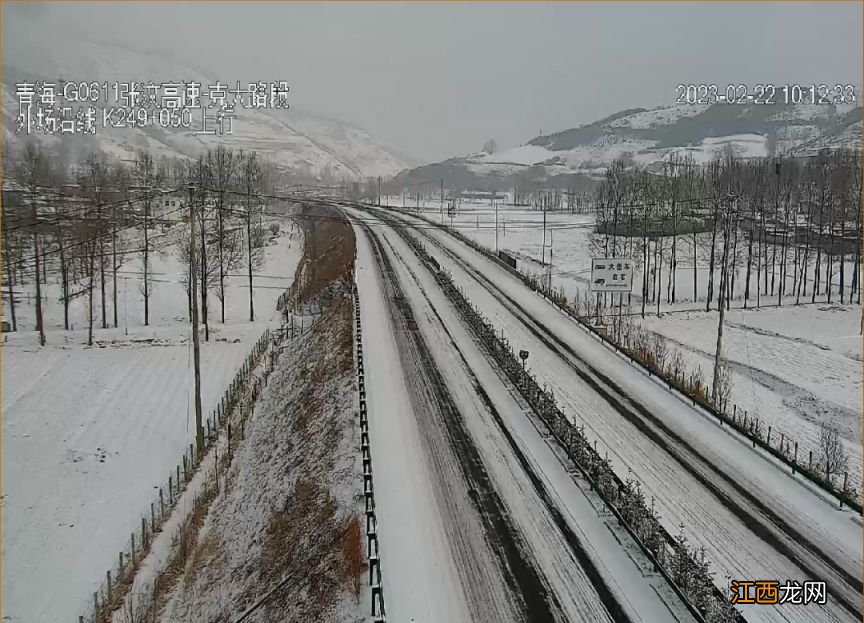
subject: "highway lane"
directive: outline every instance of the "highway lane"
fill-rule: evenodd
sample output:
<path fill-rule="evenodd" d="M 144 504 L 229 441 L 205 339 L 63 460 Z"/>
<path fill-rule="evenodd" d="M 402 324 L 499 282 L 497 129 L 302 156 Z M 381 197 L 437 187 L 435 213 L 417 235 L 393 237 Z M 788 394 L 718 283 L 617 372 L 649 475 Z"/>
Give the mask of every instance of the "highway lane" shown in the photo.
<path fill-rule="evenodd" d="M 840 511 L 822 497 L 673 396 L 612 353 L 496 263 L 474 252 L 454 237 L 405 214 L 406 224 L 417 230 L 439 262 L 469 294 L 470 298 L 517 347 L 529 347 L 532 370 L 553 388 L 566 413 L 585 425 L 608 450 L 619 474 L 632 470 L 656 501 L 667 528 L 674 534 L 683 522 L 689 540 L 705 547 L 716 571 L 718 587 L 725 587 L 727 573 L 734 579 L 825 580 L 829 587 L 829 602 L 824 606 L 747 607 L 745 613 L 749 620 L 782 621 L 860 621 L 861 521 L 850 512 Z"/>
<path fill-rule="evenodd" d="M 502 513 L 490 525 L 487 534 L 494 542 L 511 531 L 519 556 L 511 552 L 505 564 L 516 581 L 510 583 L 524 607 L 525 620 L 545 620 L 548 614 L 558 621 L 689 621 L 693 619 L 658 573 L 653 571 L 624 531 L 598 509 L 599 499 L 592 500 L 577 484 L 526 412 L 526 406 L 509 390 L 482 353 L 435 282 L 403 240 L 386 228 L 375 227 L 371 237 L 380 240 L 380 255 L 386 256 L 382 272 L 396 278 L 401 315 L 410 315 L 417 328 L 410 340 L 423 342 L 409 361 L 403 361 L 403 370 L 419 370 L 413 361 L 422 360 L 422 374 L 440 375 L 441 383 L 432 383 L 439 395 L 443 389 L 451 398 L 425 395 L 425 403 L 444 405 L 439 411 L 451 413 L 437 423 L 448 430 L 456 447 L 468 440 L 475 450 L 462 458 L 464 464 L 480 458 L 484 479 L 469 478 L 469 486 L 476 487 L 485 479 L 477 490 L 477 498 L 496 498 L 493 513 Z M 540 583 L 539 592 L 522 575 L 532 567 Z"/>

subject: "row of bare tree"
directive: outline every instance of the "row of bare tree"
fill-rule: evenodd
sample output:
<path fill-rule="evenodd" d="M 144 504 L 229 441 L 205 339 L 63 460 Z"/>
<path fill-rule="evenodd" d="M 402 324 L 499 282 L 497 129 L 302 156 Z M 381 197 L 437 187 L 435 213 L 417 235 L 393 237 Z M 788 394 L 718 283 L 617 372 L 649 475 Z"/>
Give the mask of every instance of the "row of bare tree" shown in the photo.
<path fill-rule="evenodd" d="M 162 225 L 180 221 L 186 229 L 176 240 L 177 253 L 187 267 L 185 288 L 190 294 L 188 268 L 191 264 L 190 213 L 196 217 L 196 251 L 205 261 L 198 262 L 205 337 L 209 337 L 208 292 L 215 294 L 220 303 L 220 320 L 225 321 L 226 276 L 246 265 L 249 290 L 249 319 L 254 320 L 253 274 L 263 263 L 266 236 L 261 219 L 271 201 L 261 197 L 271 192 L 277 179 L 275 169 L 252 152 L 235 152 L 221 145 L 194 160 L 160 158 L 158 162 L 147 151 L 139 151 L 132 160 L 112 161 L 104 153 L 91 152 L 83 162 L 69 163 L 62 151 L 52 151 L 30 141 L 18 153 L 4 152 L 2 235 L 3 282 L 11 330 L 17 330 L 16 300 L 22 296 L 21 286 L 35 284 L 35 323 L 41 345 L 45 345 L 44 288 L 50 275 L 59 282 L 65 329 L 70 329 L 70 303 L 78 297 L 86 297 L 88 312 L 88 344 L 92 344 L 96 291 L 101 300 L 101 327 L 118 326 L 118 273 L 129 260 L 140 257 L 140 290 L 144 303 L 143 325 L 150 325 L 154 254 L 168 251 L 154 244 Z M 113 300 L 113 318 L 109 319 L 109 295 Z"/>
<path fill-rule="evenodd" d="M 727 150 L 705 166 L 699 165 L 690 157 L 670 156 L 659 171 L 648 171 L 618 159 L 609 169 L 595 197 L 597 219 L 594 252 L 609 257 L 628 257 L 642 269 L 642 312 L 647 302 L 656 302 L 659 313 L 661 298 L 672 304 L 679 300 L 675 278 L 679 262 L 692 264 L 694 300 L 699 299 L 699 265 L 708 268 L 706 310 L 710 310 L 713 298 L 728 305 L 736 295 L 735 281 L 740 270 L 745 272 L 742 297 L 745 307 L 754 299 L 758 307 L 766 296 L 780 305 L 791 296 L 799 304 L 802 298 L 825 296 L 829 303 L 836 292 L 841 302 L 861 301 L 861 153 L 842 149 L 805 158 L 762 158 L 742 160 Z"/>

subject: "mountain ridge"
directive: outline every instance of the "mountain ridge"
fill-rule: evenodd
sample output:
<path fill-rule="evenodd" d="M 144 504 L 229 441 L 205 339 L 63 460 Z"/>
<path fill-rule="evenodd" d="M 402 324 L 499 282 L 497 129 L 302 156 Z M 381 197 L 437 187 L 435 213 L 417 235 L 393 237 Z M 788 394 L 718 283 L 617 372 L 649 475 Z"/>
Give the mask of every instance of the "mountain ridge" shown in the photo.
<path fill-rule="evenodd" d="M 542 185 L 575 189 L 585 189 L 601 178 L 611 162 L 620 157 L 631 158 L 635 164 L 655 169 L 670 153 L 689 154 L 698 162 L 706 162 L 728 145 L 740 158 L 765 156 L 772 152 L 789 156 L 804 155 L 823 148 L 834 149 L 844 147 L 861 149 L 861 105 L 789 105 L 715 104 L 662 106 L 651 109 L 630 108 L 579 126 L 535 137 L 521 145 L 492 153 L 478 152 L 445 160 L 402 172 L 390 184 L 390 190 L 411 187 L 436 174 L 453 187 L 468 187 L 486 190 L 511 188 L 515 185 Z"/>
<path fill-rule="evenodd" d="M 231 135 L 213 136 L 188 131 L 154 126 L 116 129 L 97 127 L 95 136 L 70 141 L 74 149 L 100 149 L 116 157 L 127 158 L 138 149 L 149 149 L 159 156 L 194 158 L 219 142 L 231 143 L 236 149 L 255 149 L 279 168 L 299 175 L 321 179 L 390 177 L 418 162 L 376 139 L 366 130 L 340 120 L 291 107 L 277 110 L 238 109 Z M 87 82 L 172 81 L 196 81 L 204 85 L 213 84 L 212 73 L 162 52 L 144 52 L 121 45 L 99 42 L 77 42 L 74 47 L 59 45 L 52 50 L 75 49 L 78 54 L 59 57 L 57 52 L 35 48 L 26 41 L 18 40 L 14 56 L 4 53 L 2 92 L 3 109 L 2 126 L 3 139 L 13 145 L 27 136 L 15 133 L 15 84 L 16 80 L 57 82 L 61 79 L 79 81 L 81 76 L 87 76 Z M 59 136 L 46 136 L 41 139 L 50 144 L 59 140 Z M 101 108 L 106 102 L 96 102 L 97 116 L 101 116 Z"/>

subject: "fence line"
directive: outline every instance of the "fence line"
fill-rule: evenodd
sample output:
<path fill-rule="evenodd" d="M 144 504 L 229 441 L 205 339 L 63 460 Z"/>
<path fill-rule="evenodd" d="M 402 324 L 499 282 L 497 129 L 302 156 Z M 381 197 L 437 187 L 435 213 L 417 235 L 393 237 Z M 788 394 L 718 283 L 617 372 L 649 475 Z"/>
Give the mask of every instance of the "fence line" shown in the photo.
<path fill-rule="evenodd" d="M 572 318 L 608 347 L 641 368 L 651 376 L 655 376 L 681 398 L 718 419 L 721 425 L 726 424 L 750 441 L 755 449 L 757 445 L 790 468 L 793 475 L 798 473 L 838 500 L 840 508 L 845 504 L 860 514 L 862 510 L 861 500 L 848 487 L 848 472 L 844 474 L 843 488 L 839 489 L 832 481 L 822 477 L 818 470 L 813 468 L 812 451 L 810 452 L 807 466 L 798 462 L 798 442 L 782 433 L 777 448 L 771 445 L 770 432 L 766 438 L 758 416 L 747 417 L 747 411 L 740 410 L 733 404 L 733 417 L 704 398 L 692 394 L 681 380 L 676 379 L 665 370 L 661 370 L 643 361 L 628 349 L 603 332 L 604 327 L 599 329 L 576 314 L 563 296 L 543 286 L 541 281 L 514 268 L 489 250 L 457 231 L 450 230 L 440 224 L 421 216 L 420 218 L 455 237 L 483 256 L 495 261 L 519 279 L 530 289 L 543 296 L 552 304 Z"/>
<path fill-rule="evenodd" d="M 253 373 L 272 344 L 270 330 L 266 329 L 257 341 L 225 391 L 218 405 L 202 424 L 205 430 L 204 445 L 201 453 L 197 452 L 195 444 L 191 442 L 181 460 L 169 474 L 166 486 L 160 487 L 154 501 L 150 503 L 149 513 L 142 514 L 140 528 L 131 533 L 127 545 L 118 554 L 117 564 L 108 569 L 100 586 L 92 595 L 92 603 L 86 614 L 79 617 L 79 623 L 105 623 L 110 620 L 114 611 L 123 606 L 125 597 L 133 585 L 137 568 L 147 555 L 155 537 L 169 518 L 207 454 L 217 441 L 222 430 L 227 429 L 229 453 L 232 433 L 230 422 L 233 413 L 240 412 L 240 439 L 244 437 L 245 422 L 272 368 L 271 362 L 263 379 L 255 377 Z"/>
<path fill-rule="evenodd" d="M 386 623 L 386 617 L 376 513 L 375 508 L 371 451 L 370 445 L 362 344 L 361 315 L 356 280 L 352 284 L 352 298 L 355 314 L 355 332 L 357 381 L 359 400 L 359 418 L 361 433 L 361 450 L 363 466 L 363 485 L 365 504 L 367 547 L 369 562 L 369 579 L 371 594 L 371 615 L 376 623 Z"/>

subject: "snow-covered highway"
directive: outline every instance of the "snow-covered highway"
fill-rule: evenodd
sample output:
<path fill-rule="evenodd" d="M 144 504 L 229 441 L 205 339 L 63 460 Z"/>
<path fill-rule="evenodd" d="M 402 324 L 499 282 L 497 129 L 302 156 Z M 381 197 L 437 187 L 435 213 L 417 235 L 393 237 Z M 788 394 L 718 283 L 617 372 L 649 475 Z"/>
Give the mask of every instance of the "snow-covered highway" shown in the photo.
<path fill-rule="evenodd" d="M 363 323 L 371 444 L 376 470 L 376 503 L 388 618 L 409 621 L 694 621 L 693 617 L 585 483 L 575 479 L 529 409 L 493 368 L 423 264 L 394 230 L 378 226 L 358 227 L 357 281 Z M 350 210 L 358 224 L 369 219 L 365 214 Z"/>
<path fill-rule="evenodd" d="M 716 585 L 725 591 L 729 580 L 824 580 L 829 588 L 826 605 L 743 606 L 742 611 L 749 621 L 848 621 L 861 620 L 861 520 L 854 513 L 840 509 L 800 479 L 789 474 L 633 368 L 496 263 L 476 253 L 455 238 L 424 221 L 401 214 L 405 226 L 416 230 L 445 271 L 467 292 L 471 300 L 516 347 L 530 350 L 530 365 L 540 381 L 549 384 L 566 413 L 582 424 L 607 452 L 620 476 L 632 470 L 655 503 L 668 531 L 676 534 L 681 523 L 690 542 L 704 547 L 714 570 Z"/>

